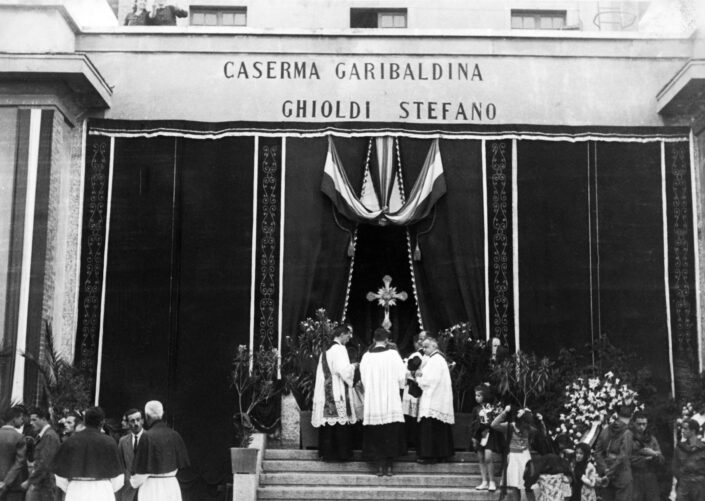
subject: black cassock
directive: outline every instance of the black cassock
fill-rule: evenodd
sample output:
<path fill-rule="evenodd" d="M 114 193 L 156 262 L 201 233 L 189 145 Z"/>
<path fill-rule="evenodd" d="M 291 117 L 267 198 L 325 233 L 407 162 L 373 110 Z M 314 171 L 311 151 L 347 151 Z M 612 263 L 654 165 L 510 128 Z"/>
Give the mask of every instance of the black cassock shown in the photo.
<path fill-rule="evenodd" d="M 123 470 L 120 463 L 117 445 L 113 439 L 96 428 L 88 426 L 85 430 L 75 433 L 62 444 L 54 458 L 53 465 L 53 471 L 56 475 L 68 479 L 112 479 L 122 474 Z"/>
<path fill-rule="evenodd" d="M 180 435 L 161 421 L 157 421 L 150 429 L 144 432 L 138 444 L 133 466 L 132 474 L 163 474 L 191 466 L 186 447 Z"/>

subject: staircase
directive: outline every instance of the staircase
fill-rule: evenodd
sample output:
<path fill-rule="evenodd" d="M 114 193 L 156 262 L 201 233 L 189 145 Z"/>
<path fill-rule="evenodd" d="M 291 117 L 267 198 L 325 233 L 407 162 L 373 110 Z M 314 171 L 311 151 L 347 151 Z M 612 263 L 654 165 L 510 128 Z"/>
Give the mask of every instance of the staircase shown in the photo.
<path fill-rule="evenodd" d="M 432 500 L 493 501 L 498 498 L 498 492 L 477 491 L 473 488 L 480 483 L 479 468 L 473 452 L 457 452 L 451 462 L 429 465 L 416 463 L 413 453 L 393 464 L 393 477 L 377 477 L 375 465 L 362 461 L 358 450 L 353 461 L 340 463 L 328 463 L 318 460 L 317 451 L 308 450 L 266 449 L 263 460 L 257 499 L 273 501 L 286 500 L 324 501 L 339 500 L 393 500 L 428 501 Z"/>

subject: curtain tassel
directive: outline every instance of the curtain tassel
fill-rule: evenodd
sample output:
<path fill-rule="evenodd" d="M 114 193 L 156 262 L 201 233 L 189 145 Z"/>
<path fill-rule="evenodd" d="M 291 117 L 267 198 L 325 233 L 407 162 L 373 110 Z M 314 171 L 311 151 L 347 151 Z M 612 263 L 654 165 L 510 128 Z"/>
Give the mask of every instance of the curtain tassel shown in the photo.
<path fill-rule="evenodd" d="M 347 256 L 350 258 L 354 258 L 355 248 L 353 240 L 353 237 L 351 237 L 349 241 L 349 244 L 347 250 Z"/>
<path fill-rule="evenodd" d="M 413 256 L 414 261 L 421 261 L 421 251 L 417 240 Z"/>

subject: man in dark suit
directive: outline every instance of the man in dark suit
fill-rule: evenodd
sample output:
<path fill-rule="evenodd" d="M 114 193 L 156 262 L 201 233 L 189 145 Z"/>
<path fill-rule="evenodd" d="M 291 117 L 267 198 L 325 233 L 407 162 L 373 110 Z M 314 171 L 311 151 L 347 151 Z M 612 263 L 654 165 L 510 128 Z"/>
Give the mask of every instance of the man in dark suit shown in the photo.
<path fill-rule="evenodd" d="M 30 417 L 30 423 L 37 434 L 34 456 L 34 467 L 28 479 L 21 486 L 27 491 L 25 501 L 53 501 L 55 496 L 55 480 L 52 472 L 53 460 L 60 446 L 59 437 L 49 424 L 49 414 L 45 409 L 33 408 L 29 411 Z"/>
<path fill-rule="evenodd" d="M 120 459 L 125 475 L 125 484 L 118 494 L 118 501 L 135 501 L 137 498 L 137 489 L 133 488 L 129 481 L 134 459 L 134 455 L 138 444 L 143 434 L 143 417 L 141 411 L 137 409 L 130 409 L 125 414 L 126 420 L 130 429 L 130 433 L 120 438 L 118 446 Z"/>
<path fill-rule="evenodd" d="M 23 409 L 15 406 L 9 409 L 4 416 L 5 425 L 0 428 L 0 501 L 23 501 L 24 493 L 20 486 L 27 476 L 27 467 L 26 456 L 27 446 L 22 431 L 24 424 Z"/>

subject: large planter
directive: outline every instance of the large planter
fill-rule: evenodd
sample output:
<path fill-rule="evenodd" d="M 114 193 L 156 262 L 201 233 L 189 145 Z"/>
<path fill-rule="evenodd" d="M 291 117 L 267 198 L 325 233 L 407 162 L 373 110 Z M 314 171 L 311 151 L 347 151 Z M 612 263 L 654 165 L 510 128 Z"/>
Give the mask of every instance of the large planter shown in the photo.
<path fill-rule="evenodd" d="M 470 447 L 471 439 L 470 435 L 471 419 L 471 413 L 455 413 L 455 423 L 453 427 L 452 426 L 453 434 L 454 448 L 457 450 L 468 450 Z"/>
<path fill-rule="evenodd" d="M 259 450 L 255 448 L 230 448 L 231 458 L 232 474 L 253 474 L 257 473 L 258 461 L 258 456 Z"/>
<path fill-rule="evenodd" d="M 311 419 L 312 411 L 300 411 L 300 447 L 303 449 L 318 449 L 318 430 L 312 426 Z"/>
<path fill-rule="evenodd" d="M 256 501 L 262 462 L 265 450 L 267 445 L 266 434 L 260 433 L 255 433 L 252 438 L 252 442 L 248 448 L 231 448 L 231 458 L 233 477 L 233 486 L 232 501 Z"/>

